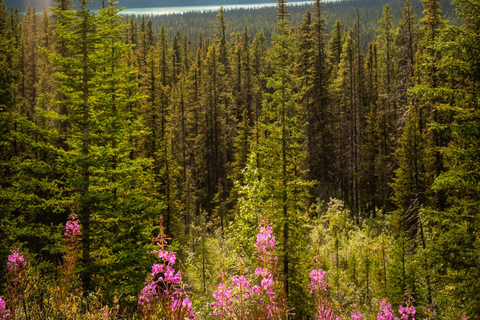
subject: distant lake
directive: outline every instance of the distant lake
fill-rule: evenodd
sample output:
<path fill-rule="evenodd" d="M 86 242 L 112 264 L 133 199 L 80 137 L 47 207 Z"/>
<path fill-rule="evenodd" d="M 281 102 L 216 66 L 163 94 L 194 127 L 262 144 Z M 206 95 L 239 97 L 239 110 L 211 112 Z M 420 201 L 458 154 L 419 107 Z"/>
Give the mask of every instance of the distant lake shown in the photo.
<path fill-rule="evenodd" d="M 218 11 L 221 5 L 207 5 L 203 6 L 189 6 L 167 7 L 139 8 L 128 8 L 124 9 L 121 13 L 123 15 L 158 15 L 177 14 L 181 14 L 189 12 L 197 12 L 214 11 Z M 239 4 L 223 5 L 224 10 L 235 9 L 249 9 L 267 7 L 275 7 L 278 3 L 262 3 L 258 4 Z M 289 2 L 288 5 L 289 7 L 293 6 L 309 4 L 313 4 L 313 0 L 309 1 Z"/>

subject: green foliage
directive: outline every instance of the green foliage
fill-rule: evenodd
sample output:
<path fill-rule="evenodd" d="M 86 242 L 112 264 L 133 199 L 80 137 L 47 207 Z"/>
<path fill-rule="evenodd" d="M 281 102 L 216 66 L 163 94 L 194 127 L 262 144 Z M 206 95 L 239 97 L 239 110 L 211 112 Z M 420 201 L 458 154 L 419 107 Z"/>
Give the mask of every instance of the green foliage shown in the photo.
<path fill-rule="evenodd" d="M 356 226 L 355 221 L 351 219 L 351 214 L 342 201 L 332 200 L 326 207 L 321 205 L 316 207 L 318 218 L 312 221 L 309 236 L 309 253 L 318 255 L 321 259 L 322 267 L 326 272 L 330 291 L 335 303 L 343 309 L 347 309 L 357 302 L 362 308 L 362 313 L 366 316 L 376 317 L 378 301 L 386 296 L 391 297 L 387 290 L 387 286 L 396 272 L 391 266 L 395 265 L 392 247 L 395 242 L 393 237 L 384 231 L 391 222 L 385 219 L 368 219 L 362 220 L 361 227 Z"/>

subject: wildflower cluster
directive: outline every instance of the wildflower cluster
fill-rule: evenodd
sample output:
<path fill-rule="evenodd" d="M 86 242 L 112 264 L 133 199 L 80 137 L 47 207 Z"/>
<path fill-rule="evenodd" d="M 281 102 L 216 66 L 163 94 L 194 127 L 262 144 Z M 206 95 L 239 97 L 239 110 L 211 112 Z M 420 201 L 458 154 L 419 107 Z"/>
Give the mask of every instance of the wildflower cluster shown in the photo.
<path fill-rule="evenodd" d="M 310 286 L 311 289 L 310 294 L 312 294 L 315 292 L 327 291 L 327 287 L 328 283 L 324 280 L 325 275 L 325 271 L 321 269 L 317 270 L 313 269 L 310 274 L 311 281 Z"/>
<path fill-rule="evenodd" d="M 10 250 L 12 254 L 8 256 L 8 260 L 7 267 L 9 271 L 14 273 L 19 272 L 26 266 L 26 263 L 24 259 L 23 255 L 19 250 L 18 248 L 14 248 Z"/>
<path fill-rule="evenodd" d="M 352 310 L 351 316 L 351 320 L 361 320 L 363 319 L 363 315 L 359 312 L 359 307 L 358 303 L 354 303 L 352 306 L 353 312 Z"/>
<path fill-rule="evenodd" d="M 217 300 L 215 302 L 210 304 L 210 307 L 216 311 L 210 316 L 222 318 L 227 318 L 233 314 L 232 305 L 233 304 L 232 297 L 232 288 L 231 288 L 223 283 L 220 283 L 216 288 L 212 296 Z"/>
<path fill-rule="evenodd" d="M 358 312 L 354 313 L 352 313 L 351 316 L 351 320 L 362 320 L 363 318 L 362 314 Z"/>
<path fill-rule="evenodd" d="M 77 219 L 77 215 L 72 211 L 66 223 L 65 228 L 64 236 L 66 237 L 64 248 L 64 254 L 63 261 L 60 267 L 62 275 L 59 282 L 60 286 L 59 298 L 64 299 L 68 292 L 70 288 L 72 281 L 74 277 L 74 272 L 77 262 L 80 250 L 79 247 L 79 237 L 81 234 L 80 227 L 79 223 Z"/>
<path fill-rule="evenodd" d="M 24 289 L 25 271 L 26 263 L 24 259 L 23 254 L 18 248 L 15 247 L 10 250 L 11 254 L 8 256 L 7 269 L 8 271 L 6 276 L 7 282 L 7 290 L 6 294 L 11 310 L 12 311 L 8 310 L 8 316 L 12 315 L 13 319 L 15 319 L 15 316 L 17 307 L 21 302 L 24 296 Z M 7 317 L 7 311 L 4 306 L 3 311 Z"/>
<path fill-rule="evenodd" d="M 188 299 L 185 287 L 182 283 L 182 276 L 180 272 L 176 272 L 174 268 L 176 261 L 176 252 L 171 252 L 166 249 L 171 247 L 167 243 L 168 238 L 166 238 L 162 224 L 163 220 L 161 216 L 160 221 L 160 229 L 158 237 L 155 239 L 159 248 L 151 253 L 156 255 L 161 259 L 161 263 L 152 265 L 152 273 L 148 275 L 141 293 L 138 299 L 138 304 L 145 318 L 150 314 L 155 314 L 159 313 L 169 319 L 194 319 L 195 317 L 192 306 L 192 302 Z"/>
<path fill-rule="evenodd" d="M 82 234 L 80 230 L 80 226 L 77 220 L 77 215 L 73 212 L 69 215 L 69 219 L 66 224 L 66 230 L 64 234 L 65 237 L 74 237 Z"/>
<path fill-rule="evenodd" d="M 377 315 L 377 320 L 415 320 L 415 315 L 416 311 L 413 305 L 414 300 L 409 289 L 407 289 L 405 293 L 405 306 L 399 306 L 399 310 L 400 318 L 394 316 L 394 312 L 392 309 L 391 305 L 386 298 L 380 301 L 379 313 Z"/>
<path fill-rule="evenodd" d="M 10 317 L 10 310 L 6 308 L 6 306 L 5 301 L 4 301 L 2 296 L 0 296 L 0 319 L 6 319 Z"/>
<path fill-rule="evenodd" d="M 389 303 L 387 298 L 385 298 L 380 301 L 379 313 L 377 315 L 377 319 L 380 320 L 393 320 L 394 316 L 394 312 L 393 311 L 390 303 Z"/>
<path fill-rule="evenodd" d="M 276 279 L 278 259 L 274 255 L 274 250 L 276 250 L 272 227 L 268 224 L 268 220 L 263 219 L 257 235 L 257 241 L 255 245 L 257 249 L 256 254 L 258 256 L 259 266 L 254 273 L 258 284 L 252 286 L 244 275 L 231 277 L 231 286 L 228 286 L 224 281 L 217 286 L 213 296 L 217 300 L 210 305 L 214 311 L 211 316 L 224 319 L 226 318 L 241 319 L 250 318 L 273 319 L 281 319 L 284 313 L 286 316 L 287 310 L 281 305 L 282 301 L 279 296 L 275 291 L 277 282 Z"/>
<path fill-rule="evenodd" d="M 341 319 L 336 315 L 335 309 L 331 300 L 329 296 L 329 291 L 327 288 L 328 284 L 325 278 L 325 271 L 320 268 L 321 265 L 319 256 L 315 258 L 316 269 L 313 269 L 310 273 L 310 277 L 311 281 L 310 285 L 310 294 L 314 297 L 315 301 L 315 320 L 337 320 Z"/>
<path fill-rule="evenodd" d="M 400 318 L 402 320 L 415 320 L 415 315 L 416 311 L 414 305 L 413 306 L 414 301 L 415 301 L 411 295 L 410 289 L 407 288 L 406 292 L 405 293 L 405 306 L 399 306 L 399 310 Z"/>
<path fill-rule="evenodd" d="M 261 278 L 260 285 L 256 285 L 252 288 L 252 292 L 260 297 L 263 292 L 269 301 L 268 308 L 269 312 L 278 312 L 277 308 L 275 304 L 274 298 L 276 294 L 273 290 L 275 286 L 273 277 L 278 259 L 272 254 L 276 250 L 275 243 L 275 238 L 272 233 L 273 232 L 272 228 L 268 223 L 268 219 L 261 220 L 260 232 L 257 235 L 257 241 L 255 245 L 257 249 L 256 253 L 259 261 L 260 267 L 255 270 L 255 276 Z"/>

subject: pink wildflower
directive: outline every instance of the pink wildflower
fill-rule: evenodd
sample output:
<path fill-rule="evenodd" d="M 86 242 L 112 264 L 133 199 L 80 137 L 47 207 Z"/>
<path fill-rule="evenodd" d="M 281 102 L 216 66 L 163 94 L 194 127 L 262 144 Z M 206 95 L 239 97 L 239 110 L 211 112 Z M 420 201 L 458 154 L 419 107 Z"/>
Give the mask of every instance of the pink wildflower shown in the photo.
<path fill-rule="evenodd" d="M 363 318 L 361 313 L 357 312 L 358 313 L 352 313 L 351 316 L 351 320 L 362 320 Z"/>
<path fill-rule="evenodd" d="M 64 234 L 65 237 L 74 236 L 72 237 L 83 234 L 81 233 L 79 224 L 77 220 L 77 216 L 76 214 L 72 212 L 69 216 L 69 219 L 66 224 L 66 230 Z"/>
<path fill-rule="evenodd" d="M 268 276 L 263 278 L 261 281 L 261 286 L 264 291 L 269 290 L 273 285 L 273 280 L 272 275 L 268 275 Z"/>
<path fill-rule="evenodd" d="M 329 284 L 325 281 L 323 281 L 325 276 L 325 271 L 321 269 L 313 269 L 310 274 L 311 281 L 310 285 L 311 289 L 310 293 L 311 295 L 315 291 L 327 290 L 327 285 Z"/>
<path fill-rule="evenodd" d="M 161 249 L 159 250 L 155 250 L 151 253 L 156 254 L 158 254 L 159 259 L 163 259 L 172 265 L 174 265 L 176 261 L 176 252 L 171 252 Z"/>
<path fill-rule="evenodd" d="M 178 319 L 174 314 L 182 315 L 182 319 L 195 319 L 191 302 L 187 297 L 185 287 L 182 283 L 182 277 L 181 273 L 172 268 L 176 261 L 176 252 L 171 252 L 165 249 L 169 248 L 162 224 L 164 218 L 160 217 L 160 231 L 158 237 L 155 239 L 159 248 L 151 253 L 156 254 L 162 260 L 161 263 L 153 265 L 151 274 L 147 275 L 146 284 L 139 296 L 138 303 L 144 313 L 155 312 L 156 308 L 149 308 L 155 300 L 155 304 L 160 304 L 167 315 L 167 318 Z"/>
<path fill-rule="evenodd" d="M 26 261 L 25 263 L 23 255 L 19 250 L 19 249 L 15 247 L 16 248 L 11 249 L 11 255 L 8 256 L 8 261 L 7 266 L 9 271 L 13 272 L 16 270 L 23 269 L 26 265 Z"/>
<path fill-rule="evenodd" d="M 324 307 L 323 305 L 318 309 L 315 319 L 320 320 L 334 320 L 335 318 L 334 314 L 332 310 L 332 309 Z M 337 318 L 338 320 L 338 317 Z"/>
<path fill-rule="evenodd" d="M 257 242 L 255 245 L 258 249 L 260 251 L 275 250 L 275 238 L 272 234 L 273 230 L 271 226 L 267 225 L 265 226 L 260 227 L 260 231 L 257 235 Z"/>
<path fill-rule="evenodd" d="M 171 309 L 172 311 L 176 311 L 180 309 L 186 310 L 188 313 L 188 318 L 194 318 L 194 314 L 191 300 L 187 299 L 189 298 L 184 298 L 181 300 L 175 300 L 172 304 Z"/>
<path fill-rule="evenodd" d="M 164 271 L 164 265 L 162 264 L 154 264 L 152 267 L 152 276 L 156 276 L 157 274 L 165 272 Z"/>
<path fill-rule="evenodd" d="M 156 282 L 151 282 L 153 283 L 147 283 L 147 285 L 143 288 L 138 300 L 138 305 L 143 305 L 150 306 L 150 305 L 152 298 L 156 298 L 157 293 L 156 288 Z"/>
<path fill-rule="evenodd" d="M 255 285 L 252 289 L 252 293 L 255 294 L 256 294 L 260 295 L 261 289 L 262 288 L 258 285 Z"/>
<path fill-rule="evenodd" d="M 394 314 L 390 303 L 389 303 L 387 298 L 380 300 L 380 304 L 379 311 L 380 311 L 377 315 L 377 319 L 380 320 L 393 320 Z"/>
<path fill-rule="evenodd" d="M 232 279 L 232 286 L 237 287 L 243 287 L 249 289 L 250 287 L 250 285 L 248 281 L 246 280 L 245 276 L 234 276 Z"/>
<path fill-rule="evenodd" d="M 108 310 L 106 309 L 105 308 L 102 312 L 102 319 L 108 319 L 110 318 L 110 314 Z"/>
<path fill-rule="evenodd" d="M 411 292 L 409 288 L 405 291 L 405 306 L 399 306 L 399 312 L 402 320 L 415 320 L 415 312 L 416 314 L 415 308 L 413 304 L 415 300 L 414 299 L 411 294 Z"/>
<path fill-rule="evenodd" d="M 10 317 L 10 310 L 6 308 L 6 305 L 4 299 L 3 301 L 3 296 L 0 296 L 0 319 L 6 319 Z"/>

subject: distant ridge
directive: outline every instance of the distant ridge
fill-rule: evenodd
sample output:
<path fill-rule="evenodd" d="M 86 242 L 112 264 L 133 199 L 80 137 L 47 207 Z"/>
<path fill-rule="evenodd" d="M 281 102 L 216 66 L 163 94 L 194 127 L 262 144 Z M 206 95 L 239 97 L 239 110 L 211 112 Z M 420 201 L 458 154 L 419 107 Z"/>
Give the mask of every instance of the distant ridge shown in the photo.
<path fill-rule="evenodd" d="M 164 7 L 192 6 L 215 5 L 240 4 L 276 3 L 276 0 L 117 0 L 120 6 L 130 8 Z M 24 11 L 30 2 L 32 7 L 36 7 L 37 11 L 41 11 L 44 7 L 50 7 L 54 1 L 52 0 L 5 0 L 5 4 L 7 8 L 13 7 L 19 9 L 19 11 Z M 89 6 L 92 9 L 99 9 L 102 5 L 103 0 L 94 0 Z M 74 4 L 79 1 L 74 0 Z M 106 4 L 109 0 L 104 0 Z M 292 3 L 297 1 L 288 1 Z"/>

